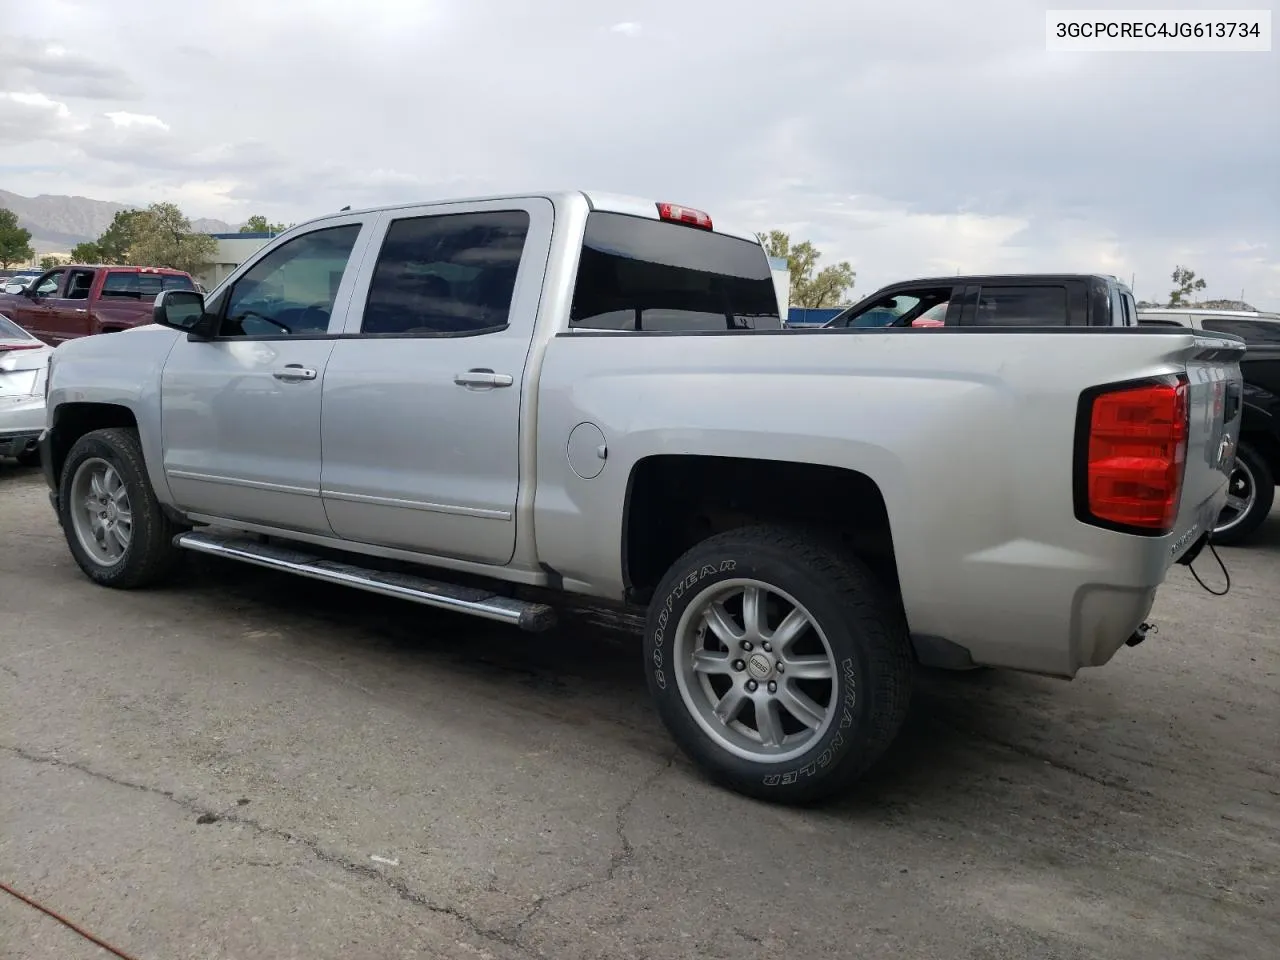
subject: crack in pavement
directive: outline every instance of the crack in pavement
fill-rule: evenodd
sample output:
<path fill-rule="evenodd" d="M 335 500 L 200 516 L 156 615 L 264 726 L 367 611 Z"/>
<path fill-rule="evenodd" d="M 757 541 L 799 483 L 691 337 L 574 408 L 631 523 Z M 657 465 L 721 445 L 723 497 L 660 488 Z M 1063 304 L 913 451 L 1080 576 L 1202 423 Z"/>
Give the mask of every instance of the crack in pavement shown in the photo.
<path fill-rule="evenodd" d="M 635 849 L 627 833 L 627 821 L 632 808 L 645 791 L 654 785 L 673 766 L 678 754 L 675 750 L 657 770 L 641 781 L 615 812 L 615 831 L 617 843 L 604 877 L 590 879 L 537 898 L 527 915 L 508 930 L 486 928 L 456 907 L 435 902 L 411 889 L 406 881 L 324 849 L 318 840 L 266 825 L 233 812 L 240 804 L 236 801 L 222 812 L 216 812 L 194 801 L 176 796 L 173 792 L 113 776 L 80 763 L 55 756 L 37 754 L 19 747 L 0 744 L 0 749 L 30 763 L 72 770 L 119 787 L 161 797 L 198 816 L 197 823 L 225 822 L 246 827 L 260 835 L 302 846 L 318 861 L 334 866 L 355 877 L 380 883 L 402 900 L 433 913 L 453 918 L 479 938 L 516 950 L 527 956 L 544 959 L 544 954 L 520 943 L 528 926 L 550 905 L 591 887 L 612 882 L 622 868 L 634 861 Z"/>
<path fill-rule="evenodd" d="M 615 813 L 615 833 L 617 841 L 617 848 L 612 855 L 604 877 L 585 880 L 553 893 L 538 897 L 529 913 L 515 925 L 511 936 L 518 940 L 548 906 L 595 886 L 611 883 L 623 867 L 630 865 L 634 858 L 635 849 L 627 833 L 627 822 L 632 808 L 642 795 L 653 786 L 672 768 L 678 755 L 678 751 L 673 751 L 657 770 L 641 781 Z"/>
<path fill-rule="evenodd" d="M 388 876 L 376 869 L 321 848 L 318 840 L 265 825 L 249 818 L 233 814 L 219 814 L 193 801 L 175 796 L 173 792 L 126 780 L 92 769 L 80 763 L 53 756 L 36 754 L 19 747 L 0 744 L 0 749 L 30 763 L 74 770 L 87 776 L 107 782 L 119 787 L 162 797 L 190 812 L 199 814 L 200 819 L 213 818 L 203 822 L 225 822 L 247 827 L 258 834 L 301 846 L 319 861 L 334 866 L 358 878 L 379 882 L 396 894 L 398 898 L 435 914 L 451 917 L 482 939 L 515 949 L 528 956 L 543 957 L 539 954 L 519 944 L 514 937 L 499 930 L 489 930 L 455 907 L 439 904 L 412 890 L 403 879 Z"/>

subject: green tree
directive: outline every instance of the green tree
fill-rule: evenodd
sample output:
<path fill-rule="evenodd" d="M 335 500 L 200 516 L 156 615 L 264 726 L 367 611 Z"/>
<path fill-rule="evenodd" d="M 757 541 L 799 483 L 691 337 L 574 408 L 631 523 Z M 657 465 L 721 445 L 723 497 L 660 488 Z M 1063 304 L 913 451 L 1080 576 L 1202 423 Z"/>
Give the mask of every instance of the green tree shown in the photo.
<path fill-rule="evenodd" d="M 192 232 L 190 221 L 175 204 L 157 203 L 151 205 L 133 221 L 134 239 L 128 251 L 129 261 L 135 265 L 166 267 L 195 273 L 212 261 L 217 249 L 217 241 L 207 234 Z"/>
<path fill-rule="evenodd" d="M 793 244 L 789 234 L 780 230 L 773 230 L 757 235 L 769 256 L 787 259 L 790 276 L 791 302 L 797 306 L 809 308 L 833 307 L 847 301 L 847 295 L 854 287 L 856 274 L 850 263 L 845 261 L 818 270 L 817 264 L 822 255 L 809 240 Z"/>
<path fill-rule="evenodd" d="M 41 257 L 39 261 L 39 265 L 42 270 L 51 270 L 61 265 L 64 261 L 62 257 L 53 254 Z"/>
<path fill-rule="evenodd" d="M 137 237 L 138 225 L 146 215 L 145 211 L 130 209 L 117 212 L 111 223 L 94 244 L 96 255 L 94 262 L 105 264 L 129 264 L 129 252 Z"/>
<path fill-rule="evenodd" d="M 16 263 L 30 261 L 34 256 L 34 250 L 30 247 L 31 232 L 19 225 L 17 215 L 8 209 L 0 208 L 0 268 L 6 269 Z"/>
<path fill-rule="evenodd" d="M 105 263 L 102 252 L 96 242 L 85 242 L 76 245 L 70 252 L 70 262 L 76 264 L 98 264 Z"/>
<path fill-rule="evenodd" d="M 239 229 L 239 233 L 269 233 L 274 235 L 284 232 L 289 227 L 282 223 L 271 223 L 264 215 L 253 215 Z"/>
<path fill-rule="evenodd" d="M 1170 294 L 1168 306 L 1173 307 L 1188 306 L 1193 293 L 1205 289 L 1206 283 L 1205 279 L 1197 278 L 1195 272 L 1188 268 L 1180 265 L 1173 270 L 1171 277 L 1175 287 Z"/>

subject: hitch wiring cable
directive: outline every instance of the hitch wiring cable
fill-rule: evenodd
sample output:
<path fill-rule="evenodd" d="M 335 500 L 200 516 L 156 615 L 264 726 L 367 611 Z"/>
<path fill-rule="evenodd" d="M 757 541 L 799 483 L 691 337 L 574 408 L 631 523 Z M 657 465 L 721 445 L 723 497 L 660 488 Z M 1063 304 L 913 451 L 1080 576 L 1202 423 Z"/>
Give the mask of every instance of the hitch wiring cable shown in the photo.
<path fill-rule="evenodd" d="M 137 960 L 137 958 L 110 944 L 32 898 L 18 891 L 4 881 L 0 880 L 0 889 L 33 908 L 55 920 L 90 942 L 113 955 L 121 960 Z"/>
<path fill-rule="evenodd" d="M 1227 595 L 1231 588 L 1231 576 L 1224 562 L 1211 541 L 1206 544 L 1223 573 L 1225 578 L 1225 586 L 1220 592 L 1209 587 L 1195 570 L 1193 564 L 1187 567 L 1199 585 L 1207 592 L 1214 596 L 1219 597 Z"/>

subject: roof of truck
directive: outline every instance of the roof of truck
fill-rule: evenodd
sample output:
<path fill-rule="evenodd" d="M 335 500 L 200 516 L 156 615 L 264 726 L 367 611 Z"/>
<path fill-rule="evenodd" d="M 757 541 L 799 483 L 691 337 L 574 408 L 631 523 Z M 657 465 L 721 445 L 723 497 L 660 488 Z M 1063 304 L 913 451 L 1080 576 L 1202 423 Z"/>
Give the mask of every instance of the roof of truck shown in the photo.
<path fill-rule="evenodd" d="M 1116 276 L 1097 273 L 1029 273 L 972 275 L 968 274 L 932 277 L 922 277 L 895 282 L 884 286 L 899 286 L 905 283 L 915 284 L 934 283 L 941 285 L 954 285 L 958 283 L 987 283 L 993 281 L 1005 282 L 1033 280 L 1041 281 L 1095 279 L 1113 281 L 1123 286 L 1128 286 Z"/>
<path fill-rule="evenodd" d="M 526 199 L 533 197 L 545 198 L 554 202 L 563 202 L 584 196 L 592 210 L 630 215 L 659 221 L 657 206 L 660 201 L 686 206 L 678 200 L 659 201 L 631 195 L 597 190 L 559 190 L 548 191 L 533 190 L 515 193 L 433 198 L 379 206 L 345 209 L 320 216 L 306 222 L 311 223 L 338 215 L 355 215 L 402 209 L 421 206 Z M 751 229 L 725 222 L 712 211 L 706 211 L 711 217 L 714 232 L 759 243 L 757 234 Z"/>

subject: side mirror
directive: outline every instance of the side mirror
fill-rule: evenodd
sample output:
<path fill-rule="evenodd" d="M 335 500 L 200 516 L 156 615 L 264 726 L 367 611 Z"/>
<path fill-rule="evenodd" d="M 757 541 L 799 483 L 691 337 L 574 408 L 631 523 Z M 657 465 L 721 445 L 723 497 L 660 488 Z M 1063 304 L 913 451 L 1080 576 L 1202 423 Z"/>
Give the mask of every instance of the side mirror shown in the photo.
<path fill-rule="evenodd" d="M 156 324 L 187 333 L 199 339 L 206 338 L 213 319 L 205 311 L 204 297 L 197 292 L 190 290 L 165 290 L 158 293 L 153 303 L 152 320 Z"/>

